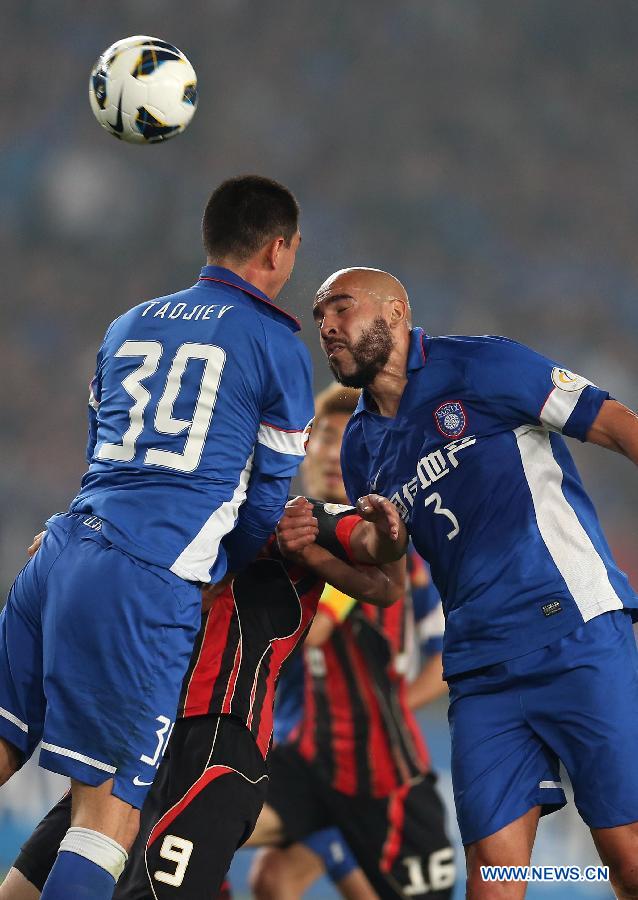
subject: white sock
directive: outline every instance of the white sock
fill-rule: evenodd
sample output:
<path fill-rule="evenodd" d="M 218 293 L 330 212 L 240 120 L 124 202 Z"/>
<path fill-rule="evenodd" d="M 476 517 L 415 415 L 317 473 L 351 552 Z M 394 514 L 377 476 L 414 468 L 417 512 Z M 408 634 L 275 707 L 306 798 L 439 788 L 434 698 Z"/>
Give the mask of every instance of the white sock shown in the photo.
<path fill-rule="evenodd" d="M 67 832 L 60 845 L 59 852 L 65 851 L 77 854 L 89 860 L 109 873 L 117 882 L 124 868 L 128 855 L 122 846 L 112 839 L 100 833 L 90 829 L 72 826 Z"/>

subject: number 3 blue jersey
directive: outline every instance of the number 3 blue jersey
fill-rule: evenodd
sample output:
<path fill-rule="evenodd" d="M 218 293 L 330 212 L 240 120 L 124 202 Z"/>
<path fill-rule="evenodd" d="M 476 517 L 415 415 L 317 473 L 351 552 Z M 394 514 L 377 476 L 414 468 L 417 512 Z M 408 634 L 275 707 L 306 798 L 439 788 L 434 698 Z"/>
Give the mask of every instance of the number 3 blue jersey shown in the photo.
<path fill-rule="evenodd" d="M 447 676 L 520 656 L 564 636 L 586 621 L 608 610 L 638 606 L 638 601 L 626 578 L 615 563 L 561 433 L 583 440 L 608 394 L 587 381 L 514 341 L 496 337 L 426 337 L 420 328 L 413 329 L 408 361 L 408 381 L 395 419 L 384 418 L 367 407 L 365 394 L 347 427 L 342 448 L 342 468 L 350 501 L 373 490 L 392 498 L 408 526 L 417 551 L 430 563 L 433 579 L 441 595 L 446 617 L 444 664 Z"/>
<path fill-rule="evenodd" d="M 117 319 L 108 330 L 99 353 L 90 395 L 88 460 L 91 465 L 70 510 L 90 513 L 100 520 L 104 537 L 133 557 L 167 569 L 185 580 L 207 582 L 221 578 L 226 568 L 239 569 L 251 560 L 270 536 L 287 499 L 290 480 L 302 459 L 313 407 L 309 354 L 294 333 L 300 329 L 296 320 L 278 308 L 258 290 L 227 269 L 206 266 L 197 285 L 176 294 L 140 304 Z"/>

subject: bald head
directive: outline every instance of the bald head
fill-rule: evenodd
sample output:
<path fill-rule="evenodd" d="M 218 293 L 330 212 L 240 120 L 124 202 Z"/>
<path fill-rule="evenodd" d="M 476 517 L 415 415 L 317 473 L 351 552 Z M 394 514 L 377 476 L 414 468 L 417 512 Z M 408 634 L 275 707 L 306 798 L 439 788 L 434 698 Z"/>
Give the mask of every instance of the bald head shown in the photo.
<path fill-rule="evenodd" d="M 396 277 L 385 271 L 378 269 L 363 267 L 354 267 L 339 270 L 327 278 L 316 293 L 317 301 L 332 296 L 353 291 L 364 291 L 380 301 L 395 300 L 400 300 L 409 308 L 409 301 L 407 293 L 403 285 Z"/>
<path fill-rule="evenodd" d="M 354 387 L 366 387 L 386 368 L 392 356 L 396 358 L 400 367 L 408 345 L 411 314 L 406 290 L 397 278 L 385 271 L 371 268 L 358 267 L 339 270 L 329 277 L 318 290 L 313 307 L 313 318 L 320 329 L 322 346 L 334 375 L 342 384 Z"/>

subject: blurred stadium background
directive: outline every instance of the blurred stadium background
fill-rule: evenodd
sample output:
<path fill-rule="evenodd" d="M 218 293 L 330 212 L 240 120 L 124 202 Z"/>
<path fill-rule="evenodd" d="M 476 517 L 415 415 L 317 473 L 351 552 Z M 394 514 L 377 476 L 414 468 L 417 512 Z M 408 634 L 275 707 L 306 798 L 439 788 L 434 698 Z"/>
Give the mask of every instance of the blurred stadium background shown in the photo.
<path fill-rule="evenodd" d="M 0 304 L 0 498 L 0 580 L 6 589 L 25 556 L 25 548 L 48 514 L 66 506 L 84 469 L 85 403 L 97 348 L 108 321 L 136 302 L 192 284 L 202 261 L 198 229 L 202 209 L 213 186 L 230 175 L 256 171 L 282 180 L 296 192 L 302 207 L 303 248 L 283 302 L 305 323 L 305 337 L 315 357 L 317 388 L 330 380 L 307 312 L 315 289 L 331 271 L 348 264 L 385 267 L 405 281 L 417 321 L 433 333 L 500 333 L 524 341 L 599 384 L 628 405 L 638 406 L 638 65 L 638 8 L 634 0 L 380 0 L 302 0 L 257 4 L 244 0 L 142 0 L 89 4 L 76 0 L 8 0 L 2 8 L 2 130 L 0 134 L 2 289 Z M 87 104 L 88 73 L 97 55 L 114 40 L 139 32 L 175 42 L 189 56 L 199 75 L 200 109 L 186 134 L 165 145 L 142 148 L 119 144 L 98 127 Z M 618 558 L 638 585 L 638 478 L 628 462 L 597 449 L 574 450 Z M 11 861 L 18 843 L 60 787 L 31 766 L 14 785 L 0 793 L 0 870 Z M 589 837 L 572 810 L 542 822 L 535 862 L 581 864 L 597 861 Z M 444 704 L 422 717 L 449 795 L 449 766 Z M 536 885 L 528 897 L 611 897 L 607 886 Z M 236 891 L 244 892 L 248 854 L 241 854 L 233 869 Z M 321 884 L 313 896 L 329 896 L 330 888 Z"/>

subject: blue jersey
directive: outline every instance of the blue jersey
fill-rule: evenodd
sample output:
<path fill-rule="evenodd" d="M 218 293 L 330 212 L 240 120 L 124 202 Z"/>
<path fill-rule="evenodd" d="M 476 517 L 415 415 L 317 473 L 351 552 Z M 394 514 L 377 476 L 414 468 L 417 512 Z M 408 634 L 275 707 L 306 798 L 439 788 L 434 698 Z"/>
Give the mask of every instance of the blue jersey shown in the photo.
<path fill-rule="evenodd" d="M 271 534 L 288 497 L 289 483 L 302 459 L 313 406 L 309 352 L 295 336 L 300 324 L 254 287 L 227 269 L 206 265 L 197 284 L 179 293 L 140 304 L 112 322 L 100 349 L 90 396 L 88 458 L 90 466 L 70 510 L 90 513 L 100 520 L 103 534 L 111 543 L 136 558 L 169 570 L 183 579 L 202 582 L 219 581 L 227 568 L 238 570 L 251 560 Z"/>
<path fill-rule="evenodd" d="M 392 498 L 407 525 L 417 551 L 430 563 L 433 579 L 441 595 L 445 611 L 444 668 L 447 676 L 520 656 L 566 635 L 584 622 L 608 610 L 638 606 L 638 599 L 613 559 L 596 515 L 560 433 L 583 440 L 608 394 L 581 377 L 516 342 L 500 337 L 428 337 L 418 327 L 412 331 L 408 362 L 408 380 L 395 418 L 382 417 L 369 407 L 365 392 L 346 430 L 342 447 L 342 471 L 350 500 L 373 490 Z"/>
<path fill-rule="evenodd" d="M 442 652 L 444 631 L 444 616 L 440 596 L 431 578 L 429 568 L 422 558 L 417 554 L 413 547 L 409 547 L 407 557 L 407 568 L 414 619 L 420 654 L 423 660 Z"/>

